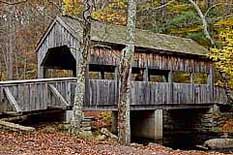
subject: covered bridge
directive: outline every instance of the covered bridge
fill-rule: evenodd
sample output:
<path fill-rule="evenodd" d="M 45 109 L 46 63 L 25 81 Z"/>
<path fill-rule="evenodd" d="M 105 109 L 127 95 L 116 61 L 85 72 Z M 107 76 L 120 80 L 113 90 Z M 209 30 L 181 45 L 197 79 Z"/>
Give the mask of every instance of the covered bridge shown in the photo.
<path fill-rule="evenodd" d="M 136 50 L 132 70 L 133 74 L 132 79 L 131 104 L 131 109 L 153 109 L 162 106 L 178 107 L 181 106 L 193 106 L 219 104 L 225 104 L 226 98 L 221 88 L 214 87 L 214 71 L 212 63 L 207 56 L 208 50 L 198 44 L 193 40 L 161 34 L 153 33 L 149 31 L 136 29 Z M 91 37 L 92 45 L 88 68 L 89 70 L 86 94 L 85 108 L 90 109 L 116 109 L 117 97 L 117 72 L 121 51 L 127 42 L 126 38 L 126 27 L 107 24 L 97 22 L 93 22 L 91 28 Z M 76 62 L 81 58 L 80 51 L 80 44 L 82 37 L 82 28 L 80 22 L 72 17 L 62 16 L 55 19 L 50 26 L 40 41 L 36 49 L 38 60 L 38 78 L 44 78 L 49 77 L 48 70 L 54 69 L 71 70 L 75 76 L 76 68 Z M 186 77 L 183 81 L 179 81 L 179 77 Z"/>
<path fill-rule="evenodd" d="M 148 31 L 136 29 L 136 50 L 132 67 L 131 109 L 132 110 L 131 117 L 132 134 L 137 136 L 158 139 L 162 138 L 165 126 L 173 126 L 182 129 L 199 129 L 203 119 L 198 115 L 207 113 L 206 109 L 212 108 L 216 105 L 226 105 L 227 99 L 224 90 L 214 86 L 214 71 L 213 64 L 207 56 L 207 49 L 197 44 L 194 40 L 160 34 L 156 34 Z M 67 110 L 71 108 L 74 101 L 74 97 L 76 84 L 76 63 L 80 63 L 81 55 L 80 43 L 82 40 L 82 28 L 79 21 L 70 17 L 62 16 L 64 17 L 57 17 L 50 25 L 46 32 L 41 39 L 36 49 L 38 61 L 38 79 L 33 80 L 13 81 L 0 82 L 0 112 L 10 111 L 23 112 L 30 112 L 52 108 L 64 108 Z M 126 38 L 126 27 L 106 24 L 98 22 L 93 22 L 91 28 L 91 37 L 92 45 L 89 59 L 88 70 L 86 77 L 86 86 L 84 110 L 102 110 L 117 111 L 117 106 L 118 92 L 117 75 L 121 51 L 127 42 Z M 62 70 L 69 71 L 71 77 L 55 78 L 48 73 L 52 70 Z M 113 129 L 116 129 L 116 123 L 117 113 L 113 111 Z"/>

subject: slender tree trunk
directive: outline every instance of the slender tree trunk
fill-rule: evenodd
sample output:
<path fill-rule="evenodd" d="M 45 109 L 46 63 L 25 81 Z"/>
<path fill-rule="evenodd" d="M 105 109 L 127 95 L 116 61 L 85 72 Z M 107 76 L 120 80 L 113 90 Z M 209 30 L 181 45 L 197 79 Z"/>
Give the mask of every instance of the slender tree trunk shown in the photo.
<path fill-rule="evenodd" d="M 166 17 L 167 11 L 167 6 L 165 6 L 161 8 L 161 15 L 163 18 Z M 161 6 L 165 5 L 167 2 L 167 0 L 161 0 L 160 2 Z M 163 21 L 164 21 L 164 20 L 163 19 Z"/>
<path fill-rule="evenodd" d="M 7 76 L 8 80 L 12 80 L 13 78 L 13 37 L 15 29 L 14 28 L 13 18 L 12 15 L 13 17 L 12 13 L 9 18 L 10 18 L 10 21 L 9 26 L 10 30 L 9 33 L 10 31 L 9 38 L 9 45 L 8 50 L 9 48 L 8 59 L 9 57 L 8 62 L 8 74 L 7 72 L 8 78 Z M 10 8 L 14 10 L 14 7 Z"/>
<path fill-rule="evenodd" d="M 120 75 L 119 76 L 119 94 L 120 92 L 118 107 L 118 131 L 119 143 L 124 144 L 122 145 L 127 145 L 129 144 L 131 139 L 130 126 L 130 91 L 131 83 L 130 79 L 131 75 L 131 66 L 134 54 L 135 46 L 134 47 L 135 41 L 135 37 L 136 17 L 136 4 L 137 4 L 136 0 L 129 0 L 128 3 L 128 22 L 127 26 L 128 28 L 127 33 L 128 39 L 128 43 L 126 48 L 122 50 L 121 60 L 119 70 Z"/>
<path fill-rule="evenodd" d="M 210 34 L 208 30 L 208 24 L 205 17 L 200 8 L 194 0 L 188 0 L 194 7 L 202 21 L 203 28 L 203 32 L 205 36 L 210 42 L 213 47 L 215 46 L 215 43 Z"/>
<path fill-rule="evenodd" d="M 92 0 L 84 0 L 85 9 L 83 13 L 83 39 L 81 43 L 81 50 L 76 49 L 76 74 L 77 80 L 75 92 L 75 99 L 73 109 L 73 116 L 71 124 L 70 132 L 74 134 L 77 134 L 80 130 L 80 126 L 83 115 L 82 113 L 82 109 L 84 101 L 85 93 L 85 84 L 86 82 L 85 77 L 87 70 L 88 61 L 90 48 L 90 40 L 91 20 L 91 15 L 93 7 L 93 3 Z"/>

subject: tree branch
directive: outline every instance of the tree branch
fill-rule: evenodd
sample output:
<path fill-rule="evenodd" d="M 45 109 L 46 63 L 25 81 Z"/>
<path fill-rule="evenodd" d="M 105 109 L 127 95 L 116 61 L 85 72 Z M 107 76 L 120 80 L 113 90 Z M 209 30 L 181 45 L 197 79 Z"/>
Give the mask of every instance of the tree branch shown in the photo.
<path fill-rule="evenodd" d="M 153 11 L 161 9 L 176 1 L 177 0 L 172 0 L 164 4 L 154 8 L 150 8 L 143 10 L 138 10 L 141 11 L 149 11 L 147 10 Z"/>
<path fill-rule="evenodd" d="M 188 0 L 194 7 L 202 21 L 203 26 L 203 30 L 204 34 L 206 37 L 210 42 L 212 46 L 215 46 L 215 42 L 214 41 L 210 35 L 209 31 L 208 30 L 208 24 L 205 17 L 202 12 L 201 10 L 194 0 Z"/>
<path fill-rule="evenodd" d="M 152 9 L 154 10 L 158 10 L 163 8 L 176 1 L 177 0 L 172 0 L 162 5 L 155 8 Z"/>
<path fill-rule="evenodd" d="M 219 6 L 224 5 L 228 5 L 233 6 L 233 4 L 227 3 L 219 3 L 215 4 L 213 6 L 209 7 L 207 11 L 205 12 L 204 17 L 208 17 L 207 16 L 211 10 Z"/>

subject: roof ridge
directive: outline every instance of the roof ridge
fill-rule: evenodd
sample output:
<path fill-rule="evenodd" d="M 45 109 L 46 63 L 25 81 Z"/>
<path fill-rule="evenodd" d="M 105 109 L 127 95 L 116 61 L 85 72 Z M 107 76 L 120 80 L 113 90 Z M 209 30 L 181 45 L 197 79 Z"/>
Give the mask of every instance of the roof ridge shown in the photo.
<path fill-rule="evenodd" d="M 138 28 L 136 29 L 137 37 L 137 42 L 135 46 L 152 49 L 163 50 L 180 53 L 199 55 L 203 56 L 204 54 L 205 56 L 208 51 L 209 50 L 199 44 L 195 41 L 189 38 L 185 38 L 172 35 L 157 33 L 154 32 L 150 30 L 147 30 Z M 92 28 L 92 37 L 93 41 L 101 41 L 116 44 L 120 44 L 124 45 L 127 44 L 126 33 L 127 27 L 122 25 L 118 25 L 95 20 L 95 21 L 92 22 L 91 30 Z M 79 31 L 76 30 L 80 28 L 81 27 L 77 27 L 78 22 L 80 22 L 79 18 L 75 18 L 71 16 L 59 16 L 62 21 L 68 25 L 73 32 L 71 33 L 76 33 L 73 35 L 80 35 Z M 107 37 L 103 40 L 102 36 Z"/>
<path fill-rule="evenodd" d="M 181 37 L 167 34 L 154 32 L 150 30 L 146 29 L 135 28 L 137 29 L 136 30 L 144 32 L 150 33 L 154 35 L 157 35 L 169 37 L 180 39 L 187 40 L 195 42 L 197 41 L 195 41 L 190 38 Z M 97 21 L 97 20 L 93 22 L 103 24 L 107 26 L 111 26 L 112 28 L 112 26 L 117 27 L 126 28 L 126 26 L 122 25 L 114 24 L 100 21 Z"/>
<path fill-rule="evenodd" d="M 148 34 L 148 32 L 155 35 L 160 35 L 162 36 L 175 38 L 180 39 L 187 40 L 195 42 L 197 41 L 192 40 L 194 39 L 182 37 L 178 36 L 172 35 L 161 33 L 154 32 L 150 30 L 146 29 L 137 28 L 135 29 L 143 32 L 147 32 Z M 109 26 L 119 27 L 126 28 L 126 26 L 122 25 L 115 24 L 101 21 L 97 20 L 96 20 L 92 22 L 95 23 L 99 23 L 104 25 Z M 75 20 L 79 21 L 80 20 L 81 22 L 81 18 L 77 17 L 75 17 L 68 15 L 62 15 L 62 17 L 67 17 L 72 19 Z"/>

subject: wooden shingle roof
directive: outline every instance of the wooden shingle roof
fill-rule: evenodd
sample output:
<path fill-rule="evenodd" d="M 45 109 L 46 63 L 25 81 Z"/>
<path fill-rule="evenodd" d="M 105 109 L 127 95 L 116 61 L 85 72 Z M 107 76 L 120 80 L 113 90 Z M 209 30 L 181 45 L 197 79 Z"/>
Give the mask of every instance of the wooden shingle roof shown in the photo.
<path fill-rule="evenodd" d="M 163 34 L 154 33 L 150 31 L 146 30 L 137 29 L 136 32 L 136 41 L 135 46 L 141 48 L 145 48 L 155 50 L 159 50 L 174 53 L 187 54 L 205 56 L 207 55 L 208 51 L 207 49 L 200 45 L 196 42 L 190 39 L 177 37 Z M 127 44 L 127 36 L 126 30 L 128 29 L 124 26 L 114 25 L 98 22 L 96 21 L 92 23 L 91 32 L 91 40 L 94 41 L 106 43 L 117 44 L 123 45 Z M 60 20 L 60 23 L 62 20 L 62 23 L 66 25 L 71 32 L 77 39 L 81 37 L 82 35 L 82 29 L 79 20 L 70 17 L 64 16 L 60 17 L 57 17 L 56 20 Z"/>

